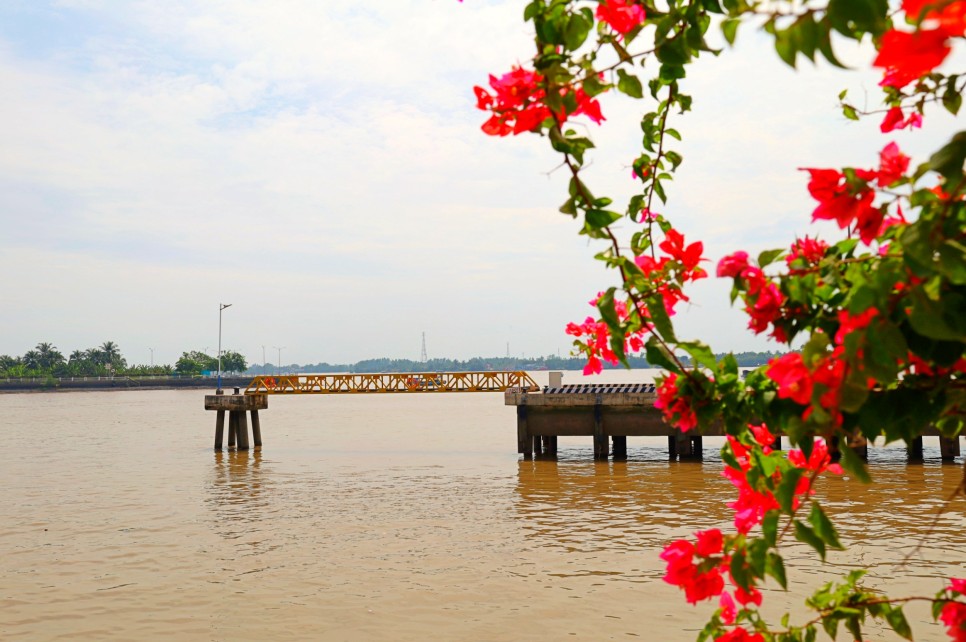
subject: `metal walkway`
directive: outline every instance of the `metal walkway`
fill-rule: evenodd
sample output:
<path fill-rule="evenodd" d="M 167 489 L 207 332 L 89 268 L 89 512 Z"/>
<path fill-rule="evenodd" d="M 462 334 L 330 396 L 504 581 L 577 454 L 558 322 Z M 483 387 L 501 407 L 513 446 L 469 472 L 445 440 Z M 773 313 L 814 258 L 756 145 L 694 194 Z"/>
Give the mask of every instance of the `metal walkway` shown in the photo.
<path fill-rule="evenodd" d="M 425 392 L 499 392 L 514 388 L 530 392 L 539 392 L 538 384 L 524 371 L 487 371 L 479 372 L 341 374 L 325 374 L 262 376 L 255 377 L 245 390 L 245 395 L 264 394 L 335 394 Z"/>

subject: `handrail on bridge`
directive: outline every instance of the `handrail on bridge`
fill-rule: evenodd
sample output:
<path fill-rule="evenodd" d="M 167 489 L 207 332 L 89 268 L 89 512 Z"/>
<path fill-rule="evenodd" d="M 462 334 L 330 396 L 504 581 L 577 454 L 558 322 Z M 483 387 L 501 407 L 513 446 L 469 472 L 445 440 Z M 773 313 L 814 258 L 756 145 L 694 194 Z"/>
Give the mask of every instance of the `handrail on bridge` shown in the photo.
<path fill-rule="evenodd" d="M 523 391 L 537 392 L 540 386 L 524 371 L 481 371 L 475 372 L 336 374 L 316 374 L 265 376 L 256 376 L 245 390 L 245 395 L 262 394 L 320 394 L 418 392 L 494 392 L 505 391 L 510 388 L 519 388 Z"/>

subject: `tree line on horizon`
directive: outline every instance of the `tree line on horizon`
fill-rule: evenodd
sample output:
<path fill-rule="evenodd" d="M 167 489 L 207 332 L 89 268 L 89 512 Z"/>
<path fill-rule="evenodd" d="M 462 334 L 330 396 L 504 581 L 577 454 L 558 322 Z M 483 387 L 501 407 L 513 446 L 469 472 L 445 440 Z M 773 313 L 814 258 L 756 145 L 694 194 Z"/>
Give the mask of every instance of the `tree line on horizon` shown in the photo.
<path fill-rule="evenodd" d="M 0 354 L 0 378 L 40 377 L 135 376 L 153 375 L 166 376 L 197 376 L 218 370 L 218 358 L 201 351 L 185 351 L 174 365 L 129 365 L 114 341 L 107 341 L 99 346 L 83 350 L 75 350 L 66 357 L 52 343 L 42 342 L 19 358 Z M 290 364 L 281 367 L 268 363 L 249 366 L 244 356 L 232 350 L 222 352 L 222 373 L 249 375 L 262 375 L 316 373 L 440 372 L 526 370 L 581 370 L 587 361 L 581 357 L 562 357 L 555 355 L 531 358 L 513 357 L 478 357 L 465 360 L 437 358 L 423 362 L 409 359 L 376 358 L 350 363 L 334 364 L 323 362 L 302 365 Z M 781 352 L 742 352 L 733 354 L 740 367 L 762 366 Z M 633 368 L 652 368 L 643 357 L 631 357 L 628 364 Z M 605 364 L 605 369 L 620 369 L 623 367 Z"/>
<path fill-rule="evenodd" d="M 74 350 L 67 357 L 51 343 L 43 341 L 20 357 L 0 354 L 0 377 L 11 378 L 34 377 L 56 377 L 174 375 L 187 376 L 201 375 L 204 371 L 216 371 L 218 367 L 218 358 L 199 351 L 185 351 L 174 365 L 129 365 L 114 341 L 107 341 L 99 346 L 83 350 Z M 236 351 L 227 350 L 222 352 L 222 373 L 245 373 L 248 368 L 247 360 Z"/>

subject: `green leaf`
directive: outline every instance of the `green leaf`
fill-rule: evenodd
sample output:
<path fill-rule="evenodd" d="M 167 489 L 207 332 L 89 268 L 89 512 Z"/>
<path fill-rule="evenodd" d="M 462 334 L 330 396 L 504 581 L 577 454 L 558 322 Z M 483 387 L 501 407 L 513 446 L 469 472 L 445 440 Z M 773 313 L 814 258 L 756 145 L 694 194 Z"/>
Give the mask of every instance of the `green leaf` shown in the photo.
<path fill-rule="evenodd" d="M 859 117 L 855 108 L 847 104 L 843 104 L 842 107 L 843 111 L 843 115 L 848 119 L 858 121 Z"/>
<path fill-rule="evenodd" d="M 929 168 L 941 174 L 952 185 L 957 186 L 963 181 L 963 167 L 966 160 L 966 132 L 959 132 L 943 147 L 931 156 L 928 164 Z"/>
<path fill-rule="evenodd" d="M 629 73 L 622 68 L 618 68 L 617 72 L 619 77 L 618 86 L 618 90 L 631 97 L 639 99 L 643 97 L 643 89 L 641 81 L 636 76 Z"/>
<path fill-rule="evenodd" d="M 945 316 L 945 311 L 942 304 L 929 298 L 921 288 L 915 288 L 909 293 L 912 300 L 912 308 L 909 320 L 914 330 L 928 338 L 963 342 L 966 338 L 963 333 L 950 326 Z"/>
<path fill-rule="evenodd" d="M 593 23 L 587 20 L 579 13 L 571 14 L 564 31 L 564 43 L 568 50 L 575 51 L 585 42 Z"/>
<path fill-rule="evenodd" d="M 785 63 L 794 68 L 797 49 L 794 40 L 791 36 L 788 31 L 779 31 L 775 33 L 775 49 L 779 56 Z"/>
<path fill-rule="evenodd" d="M 711 348 L 707 345 L 698 341 L 678 343 L 679 347 L 687 352 L 692 358 L 693 362 L 706 367 L 711 370 L 717 369 L 717 362 Z"/>
<path fill-rule="evenodd" d="M 736 551 L 732 556 L 729 568 L 733 579 L 736 585 L 746 590 L 750 590 L 753 579 L 749 574 L 744 553 Z"/>
<path fill-rule="evenodd" d="M 651 336 L 645 344 L 645 356 L 649 365 L 666 369 L 671 372 L 680 373 L 681 371 L 678 365 L 674 362 L 666 348 L 658 341 L 656 337 Z"/>
<path fill-rule="evenodd" d="M 834 526 L 825 513 L 818 502 L 813 501 L 811 511 L 808 518 L 809 522 L 812 526 L 816 535 L 828 546 L 840 550 L 845 550 L 840 542 Z"/>
<path fill-rule="evenodd" d="M 777 533 L 780 514 L 778 510 L 769 510 L 764 516 L 762 524 L 762 532 L 765 542 L 772 547 L 776 546 L 777 542 Z"/>
<path fill-rule="evenodd" d="M 863 483 L 868 484 L 872 481 L 864 462 L 861 459 L 850 447 L 845 447 L 840 449 L 841 455 L 840 463 L 844 470 Z"/>
<path fill-rule="evenodd" d="M 889 625 L 895 632 L 898 635 L 908 640 L 913 640 L 911 628 L 900 606 L 895 606 L 886 613 L 885 618 Z"/>
<path fill-rule="evenodd" d="M 608 327 L 611 332 L 620 331 L 620 321 L 615 308 L 614 296 L 616 288 L 611 287 L 599 298 L 596 304 L 602 319 Z"/>
<path fill-rule="evenodd" d="M 591 209 L 586 212 L 586 223 L 589 228 L 594 229 L 600 229 L 610 225 L 623 217 L 620 213 L 611 211 L 596 209 Z"/>
<path fill-rule="evenodd" d="M 823 562 L 825 561 L 826 549 L 825 543 L 814 531 L 799 520 L 794 520 L 795 532 L 795 536 L 797 540 L 810 546 L 819 554 Z"/>
<path fill-rule="evenodd" d="M 793 509 L 793 499 L 795 495 L 795 490 L 798 483 L 805 471 L 804 469 L 795 467 L 785 471 L 780 482 L 778 487 L 775 492 L 775 496 L 785 514 L 791 514 Z"/>
<path fill-rule="evenodd" d="M 645 300 L 646 307 L 657 334 L 667 342 L 672 343 L 677 342 L 672 323 L 665 307 L 663 298 L 659 296 L 652 296 Z"/>
<path fill-rule="evenodd" d="M 785 251 L 781 249 L 773 249 L 761 252 L 758 257 L 758 264 L 760 268 L 764 268 L 772 263 L 783 255 Z"/>
<path fill-rule="evenodd" d="M 876 36 L 881 35 L 886 29 L 888 25 L 887 19 L 888 5 L 887 0 L 829 0 L 826 12 L 833 27 L 847 37 L 853 37 L 857 33 L 870 33 Z"/>
<path fill-rule="evenodd" d="M 766 560 L 765 573 L 775 579 L 782 588 L 787 590 L 787 579 L 783 559 L 780 555 L 774 552 L 770 552 Z"/>
<path fill-rule="evenodd" d="M 740 24 L 740 19 L 734 18 L 729 18 L 722 21 L 721 26 L 722 32 L 729 45 L 734 45 L 738 27 Z"/>

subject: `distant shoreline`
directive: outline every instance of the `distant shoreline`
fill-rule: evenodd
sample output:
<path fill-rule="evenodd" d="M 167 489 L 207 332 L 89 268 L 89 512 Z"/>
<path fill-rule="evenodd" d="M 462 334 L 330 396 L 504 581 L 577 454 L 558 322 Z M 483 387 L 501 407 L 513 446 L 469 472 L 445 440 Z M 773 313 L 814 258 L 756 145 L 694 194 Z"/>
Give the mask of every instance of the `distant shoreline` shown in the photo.
<path fill-rule="evenodd" d="M 122 376 L 94 378 L 59 378 L 24 380 L 0 380 L 0 393 L 43 392 L 69 392 L 99 390 L 159 390 L 204 389 L 216 390 L 217 386 L 217 379 L 212 377 L 153 377 L 137 378 Z M 230 390 L 235 387 L 246 388 L 254 377 L 245 376 L 243 377 L 222 377 L 222 389 Z"/>

